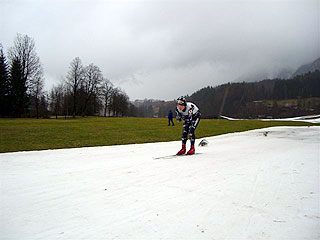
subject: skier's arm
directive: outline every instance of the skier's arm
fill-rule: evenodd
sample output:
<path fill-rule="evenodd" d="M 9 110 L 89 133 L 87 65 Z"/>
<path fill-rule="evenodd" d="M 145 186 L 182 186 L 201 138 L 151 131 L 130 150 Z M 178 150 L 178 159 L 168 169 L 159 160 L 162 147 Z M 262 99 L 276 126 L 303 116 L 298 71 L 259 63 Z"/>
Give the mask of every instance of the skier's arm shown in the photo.
<path fill-rule="evenodd" d="M 192 120 L 194 108 L 194 105 L 191 105 L 191 107 L 188 112 L 188 117 L 190 120 L 191 122 Z"/>

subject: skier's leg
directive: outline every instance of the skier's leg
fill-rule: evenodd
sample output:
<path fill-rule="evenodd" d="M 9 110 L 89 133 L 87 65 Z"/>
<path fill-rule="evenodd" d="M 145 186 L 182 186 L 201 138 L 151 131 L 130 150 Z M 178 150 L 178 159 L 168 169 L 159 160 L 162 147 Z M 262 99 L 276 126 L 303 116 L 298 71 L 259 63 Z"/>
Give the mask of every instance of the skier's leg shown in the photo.
<path fill-rule="evenodd" d="M 185 121 L 183 125 L 182 141 L 183 144 L 186 144 L 188 138 L 188 134 L 190 126 L 189 127 L 189 122 L 187 122 Z"/>
<path fill-rule="evenodd" d="M 182 146 L 181 150 L 177 153 L 177 155 L 181 155 L 185 154 L 186 150 L 186 145 L 188 134 L 189 129 L 189 125 L 185 122 L 184 121 L 182 136 Z"/>
<path fill-rule="evenodd" d="M 195 141 L 195 131 L 199 123 L 200 119 L 200 114 L 196 119 L 192 121 L 189 132 L 190 137 L 191 145 L 194 145 Z"/>
<path fill-rule="evenodd" d="M 190 127 L 189 133 L 190 137 L 191 145 L 190 149 L 187 153 L 187 155 L 190 155 L 195 153 L 195 146 L 194 148 L 195 142 L 195 130 L 199 123 L 200 119 L 200 115 L 193 121 L 192 122 L 192 123 Z"/>

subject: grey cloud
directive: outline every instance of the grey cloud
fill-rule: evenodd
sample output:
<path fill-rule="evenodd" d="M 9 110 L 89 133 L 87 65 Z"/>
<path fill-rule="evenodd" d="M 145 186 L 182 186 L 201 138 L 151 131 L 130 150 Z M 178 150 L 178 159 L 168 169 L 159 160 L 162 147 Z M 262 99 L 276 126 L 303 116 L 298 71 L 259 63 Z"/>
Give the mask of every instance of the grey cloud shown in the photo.
<path fill-rule="evenodd" d="M 1 23 L 0 40 L 6 48 L 12 44 L 16 32 L 27 34 L 35 39 L 36 46 L 50 83 L 59 81 L 61 76 L 66 75 L 71 60 L 78 55 L 85 64 L 94 63 L 101 68 L 105 76 L 125 90 L 131 99 L 144 98 L 172 99 L 179 95 L 189 94 L 203 87 L 241 79 L 249 80 L 259 76 L 273 76 L 285 69 L 294 69 L 319 57 L 319 0 L 283 1 L 252 0 L 242 1 L 128 1 L 50 1 L 44 3 L 40 1 L 0 3 L 5 9 L 4 22 Z M 22 14 L 28 9 L 29 14 Z"/>

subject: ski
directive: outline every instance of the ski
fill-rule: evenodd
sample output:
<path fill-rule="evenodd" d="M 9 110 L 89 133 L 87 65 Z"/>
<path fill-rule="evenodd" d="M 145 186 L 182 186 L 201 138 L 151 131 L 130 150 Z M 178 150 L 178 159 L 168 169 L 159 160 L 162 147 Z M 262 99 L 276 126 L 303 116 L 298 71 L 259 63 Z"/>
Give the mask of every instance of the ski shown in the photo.
<path fill-rule="evenodd" d="M 199 155 L 203 153 L 195 153 L 191 155 L 185 155 L 187 154 L 181 155 L 175 155 L 177 154 L 164 156 L 157 157 L 153 157 L 154 160 L 165 159 L 170 159 L 184 157 L 190 157 L 194 155 Z"/>

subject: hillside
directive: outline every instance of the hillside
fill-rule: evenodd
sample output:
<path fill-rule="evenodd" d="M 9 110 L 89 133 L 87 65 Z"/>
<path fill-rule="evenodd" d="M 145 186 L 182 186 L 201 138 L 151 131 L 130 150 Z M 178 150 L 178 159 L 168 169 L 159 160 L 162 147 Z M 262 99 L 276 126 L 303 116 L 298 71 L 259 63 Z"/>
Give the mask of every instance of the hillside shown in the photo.
<path fill-rule="evenodd" d="M 320 103 L 318 99 L 320 96 L 320 71 L 316 70 L 315 72 L 297 76 L 289 80 L 275 79 L 251 83 L 230 83 L 215 87 L 209 87 L 201 89 L 190 96 L 189 100 L 194 102 L 200 106 L 204 117 L 217 117 L 221 114 L 239 118 L 256 118 L 269 116 L 274 118 L 287 117 L 320 113 Z M 298 100 L 298 105 L 284 106 L 280 105 L 278 101 L 289 100 Z"/>
<path fill-rule="evenodd" d="M 297 69 L 297 71 L 291 76 L 294 77 L 298 75 L 302 75 L 305 74 L 309 72 L 313 72 L 317 70 L 319 70 L 320 72 L 320 58 L 316 59 L 314 62 L 307 64 L 303 65 Z"/>

